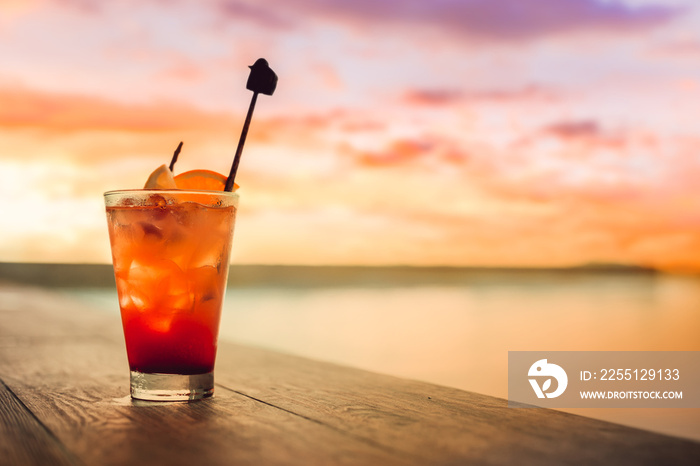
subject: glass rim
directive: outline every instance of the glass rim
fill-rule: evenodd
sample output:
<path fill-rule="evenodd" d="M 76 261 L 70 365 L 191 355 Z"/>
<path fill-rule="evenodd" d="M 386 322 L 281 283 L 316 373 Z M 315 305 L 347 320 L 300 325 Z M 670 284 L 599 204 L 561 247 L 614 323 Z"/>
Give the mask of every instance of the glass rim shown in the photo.
<path fill-rule="evenodd" d="M 239 197 L 239 194 L 235 192 L 212 190 L 181 189 L 159 189 L 155 188 L 149 189 L 141 189 L 136 188 L 132 189 L 124 189 L 110 190 L 103 193 L 103 196 L 106 197 L 114 195 L 125 194 L 153 193 L 166 194 L 189 194 L 218 195 L 225 197 Z"/>

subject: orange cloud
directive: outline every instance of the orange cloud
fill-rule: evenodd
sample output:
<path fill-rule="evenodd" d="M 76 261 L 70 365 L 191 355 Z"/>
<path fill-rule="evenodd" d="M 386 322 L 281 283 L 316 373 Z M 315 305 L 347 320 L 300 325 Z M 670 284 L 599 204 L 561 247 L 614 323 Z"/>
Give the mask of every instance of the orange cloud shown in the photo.
<path fill-rule="evenodd" d="M 0 11 L 5 15 L 12 16 L 21 14 L 31 10 L 36 7 L 39 2 L 38 0 L 3 0 L 0 4 Z"/>
<path fill-rule="evenodd" d="M 226 126 L 231 127 L 233 123 L 231 116 L 202 111 L 187 105 L 168 102 L 143 105 L 130 105 L 90 96 L 48 93 L 20 88 L 2 88 L 0 92 L 0 126 L 7 128 L 26 127 L 60 131 L 111 130 L 137 132 L 151 132 L 177 130 L 207 129 L 211 130 Z"/>
<path fill-rule="evenodd" d="M 414 140 L 397 140 L 392 143 L 388 149 L 382 152 L 363 152 L 358 155 L 358 164 L 366 166 L 387 166 L 406 163 L 417 159 L 429 153 L 432 147 L 430 143 Z"/>
<path fill-rule="evenodd" d="M 674 270 L 700 270 L 700 203 L 694 195 L 700 164 L 695 156 L 700 149 L 700 139 L 665 138 L 642 130 L 612 133 L 596 120 L 561 120 L 535 129 L 522 140 L 499 147 L 485 139 L 462 139 L 426 132 L 411 137 L 392 135 L 391 122 L 357 111 L 339 110 L 300 116 L 261 117 L 253 123 L 241 174 L 245 200 L 241 218 L 248 218 L 238 238 L 242 259 L 249 262 L 392 263 L 471 265 L 570 265 L 589 262 L 620 262 L 651 265 Z M 17 174 L 32 190 L 67 206 L 98 198 L 102 190 L 141 186 L 149 171 L 166 161 L 179 140 L 186 141 L 180 170 L 204 167 L 226 172 L 243 118 L 210 112 L 181 104 L 130 105 L 98 98 L 3 88 L 0 98 L 9 104 L 0 107 L 0 149 Z M 313 249 L 327 237 L 335 237 L 337 248 Z M 420 186 L 420 196 L 406 198 L 406 186 Z M 64 240 L 33 236 L 34 241 L 51 245 Z M 15 255 L 15 245 L 7 243 L 0 252 Z M 73 253 L 81 241 L 62 243 Z M 81 225 L 64 224 L 65 236 Z M 47 204 L 45 219 L 54 218 Z M 612 145 L 616 137 L 625 143 Z M 76 230 L 75 239 L 86 235 Z"/>
<path fill-rule="evenodd" d="M 193 82 L 198 81 L 206 77 L 206 74 L 202 68 L 193 62 L 183 58 L 179 58 L 173 65 L 168 67 L 157 74 L 157 79 L 161 80 L 164 79 L 171 79 L 189 82 Z"/>

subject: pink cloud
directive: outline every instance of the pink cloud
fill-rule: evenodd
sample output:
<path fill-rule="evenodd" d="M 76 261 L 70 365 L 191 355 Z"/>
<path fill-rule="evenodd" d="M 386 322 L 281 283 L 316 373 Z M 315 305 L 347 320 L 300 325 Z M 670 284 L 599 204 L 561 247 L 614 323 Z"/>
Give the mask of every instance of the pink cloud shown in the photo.
<path fill-rule="evenodd" d="M 402 103 L 421 106 L 440 106 L 463 102 L 483 102 L 510 103 L 524 101 L 552 101 L 558 98 L 556 91 L 536 85 L 528 85 L 520 88 L 508 90 L 492 90 L 468 91 L 440 88 L 426 88 L 408 89 L 399 97 Z"/>
<path fill-rule="evenodd" d="M 449 104 L 462 100 L 464 96 L 463 92 L 457 90 L 443 89 L 414 89 L 412 90 L 406 91 L 402 97 L 402 101 L 410 105 L 429 106 L 437 106 Z"/>
<path fill-rule="evenodd" d="M 597 122 L 593 120 L 583 120 L 581 121 L 568 121 L 556 123 L 549 126 L 544 129 L 545 133 L 546 133 L 565 139 L 571 139 L 595 137 L 599 136 L 601 134 L 601 130 Z"/>
<path fill-rule="evenodd" d="M 203 68 L 192 61 L 184 58 L 179 58 L 173 65 L 168 67 L 161 71 L 158 75 L 158 78 L 179 80 L 180 81 L 193 82 L 201 80 L 206 77 L 206 73 Z"/>
<path fill-rule="evenodd" d="M 196 8 L 216 18 L 218 26 L 229 21 L 247 22 L 273 30 L 301 29 L 315 20 L 328 21 L 352 25 L 358 24 L 373 28 L 389 25 L 425 28 L 442 31 L 447 36 L 499 42 L 510 42 L 533 40 L 557 34 L 592 31 L 624 32 L 642 30 L 665 24 L 685 13 L 683 8 L 664 5 L 660 2 L 656 5 L 630 6 L 620 1 L 586 0 L 389 0 L 382 1 L 368 0 L 272 0 L 262 3 L 249 0 L 215 0 L 208 2 L 151 0 L 147 2 L 134 2 L 135 7 L 150 2 L 158 7 Z M 104 3 L 94 0 L 52 0 L 57 4 L 88 14 L 105 11 Z"/>
<path fill-rule="evenodd" d="M 290 20 L 288 16 L 278 12 L 276 8 L 270 8 L 260 4 L 236 0 L 223 0 L 215 2 L 215 8 L 220 15 L 237 20 L 242 20 L 252 22 L 264 27 L 275 29 L 287 29 L 293 27 L 294 23 Z"/>
<path fill-rule="evenodd" d="M 609 30 L 615 32 L 643 29 L 663 24 L 679 16 L 684 10 L 659 4 L 633 7 L 619 2 L 592 0 L 475 0 L 398 0 L 388 1 L 360 0 L 350 2 L 343 0 L 330 1 L 320 0 L 286 0 L 274 2 L 274 8 L 279 10 L 286 9 L 307 14 L 329 17 L 341 21 L 351 20 L 372 23 L 436 26 L 444 29 L 444 33 L 500 41 L 528 40 L 555 34 L 569 32 Z"/>
<path fill-rule="evenodd" d="M 570 144 L 577 144 L 580 149 L 580 155 L 585 156 L 594 153 L 597 148 L 606 148 L 620 151 L 624 151 L 629 142 L 630 135 L 625 134 L 619 131 L 611 131 L 603 129 L 598 121 L 590 119 L 586 120 L 575 120 L 571 121 L 567 120 L 553 123 L 543 128 L 540 134 L 533 135 L 532 138 L 552 137 Z M 642 139 L 651 144 L 650 135 L 634 134 L 632 138 L 639 142 Z"/>
<path fill-rule="evenodd" d="M 700 56 L 700 41 L 693 39 L 684 39 L 686 40 L 681 40 L 664 43 L 651 48 L 650 53 L 652 56 L 656 56 L 676 58 L 683 58 L 697 60 Z"/>
<path fill-rule="evenodd" d="M 100 1 L 92 0 L 51 0 L 56 4 L 62 7 L 67 7 L 79 11 L 83 13 L 92 14 L 99 13 L 102 9 L 103 6 Z"/>

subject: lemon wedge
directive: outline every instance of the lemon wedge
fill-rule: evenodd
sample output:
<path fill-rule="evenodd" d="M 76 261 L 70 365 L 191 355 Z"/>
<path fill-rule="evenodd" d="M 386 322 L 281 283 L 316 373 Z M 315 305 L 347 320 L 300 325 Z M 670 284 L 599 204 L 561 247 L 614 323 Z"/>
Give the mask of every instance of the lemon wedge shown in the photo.
<path fill-rule="evenodd" d="M 164 163 L 151 173 L 143 189 L 178 189 L 171 170 Z"/>

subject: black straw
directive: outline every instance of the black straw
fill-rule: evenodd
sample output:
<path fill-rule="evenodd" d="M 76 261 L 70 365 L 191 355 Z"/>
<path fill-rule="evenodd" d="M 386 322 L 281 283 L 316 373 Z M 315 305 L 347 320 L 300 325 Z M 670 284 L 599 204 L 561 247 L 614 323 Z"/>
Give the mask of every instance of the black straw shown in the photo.
<path fill-rule="evenodd" d="M 233 190 L 234 182 L 240 161 L 243 148 L 247 135 L 255 105 L 257 100 L 258 92 L 254 92 L 249 107 L 237 148 L 229 176 L 228 177 L 225 187 L 225 191 L 231 192 Z"/>
<path fill-rule="evenodd" d="M 254 93 L 250 104 L 231 169 L 230 173 L 226 181 L 225 190 L 231 192 L 234 186 L 234 182 L 240 161 L 241 155 L 248 131 L 258 94 L 260 93 L 271 96 L 275 91 L 278 79 L 273 70 L 269 68 L 268 62 L 264 59 L 260 58 L 250 67 L 251 71 L 246 84 L 246 88 Z"/>
<path fill-rule="evenodd" d="M 170 171 L 173 172 L 174 168 L 174 166 L 177 160 L 182 147 L 183 146 L 183 142 L 181 141 L 177 147 L 172 157 L 169 167 Z"/>

